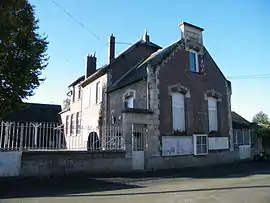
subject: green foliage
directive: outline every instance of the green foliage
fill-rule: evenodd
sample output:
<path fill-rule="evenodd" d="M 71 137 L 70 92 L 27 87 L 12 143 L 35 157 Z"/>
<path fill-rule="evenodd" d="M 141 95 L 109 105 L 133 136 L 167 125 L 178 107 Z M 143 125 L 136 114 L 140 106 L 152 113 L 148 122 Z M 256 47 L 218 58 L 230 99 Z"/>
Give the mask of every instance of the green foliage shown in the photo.
<path fill-rule="evenodd" d="M 66 110 L 70 108 L 70 98 L 66 98 L 63 102 L 63 110 Z"/>
<path fill-rule="evenodd" d="M 39 27 L 37 24 L 38 22 L 35 18 L 33 6 L 26 0 L 1 0 L 0 7 L 0 118 L 9 110 L 22 104 L 22 100 L 34 94 L 34 91 L 44 79 L 40 77 L 43 69 L 47 66 L 47 61 L 48 59 L 46 53 L 48 42 L 46 41 L 46 37 L 42 37 L 37 31 Z"/>
<path fill-rule="evenodd" d="M 259 124 L 270 124 L 269 118 L 267 114 L 266 114 L 262 111 L 260 111 L 260 112 L 256 114 L 253 118 L 253 122 L 255 122 Z"/>
<path fill-rule="evenodd" d="M 270 137 L 270 126 L 262 125 L 257 129 L 257 135 L 261 137 Z"/>

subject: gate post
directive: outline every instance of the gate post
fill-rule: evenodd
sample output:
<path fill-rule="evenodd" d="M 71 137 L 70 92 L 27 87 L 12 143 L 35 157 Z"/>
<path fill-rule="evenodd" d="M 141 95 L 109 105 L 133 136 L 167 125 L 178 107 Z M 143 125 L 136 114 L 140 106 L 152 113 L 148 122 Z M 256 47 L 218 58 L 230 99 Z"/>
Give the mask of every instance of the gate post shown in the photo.
<path fill-rule="evenodd" d="M 132 155 L 132 123 L 129 122 L 128 114 L 124 113 L 122 113 L 122 122 L 123 134 L 125 146 L 126 154 L 127 157 L 131 157 Z"/>

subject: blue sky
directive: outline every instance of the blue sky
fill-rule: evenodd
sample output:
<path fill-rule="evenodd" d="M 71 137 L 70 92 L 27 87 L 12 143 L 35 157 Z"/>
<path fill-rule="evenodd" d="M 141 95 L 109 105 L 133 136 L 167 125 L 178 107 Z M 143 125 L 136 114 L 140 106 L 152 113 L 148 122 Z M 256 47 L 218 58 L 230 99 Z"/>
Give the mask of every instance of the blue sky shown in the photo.
<path fill-rule="evenodd" d="M 266 0 L 251 1 L 247 0 L 235 0 L 218 1 L 214 0 L 202 1 L 197 0 L 193 1 L 175 0 L 165 1 L 143 0 L 130 1 L 118 0 L 113 1 L 105 0 L 55 0 L 55 2 L 65 9 L 88 28 L 84 29 L 50 0 L 29 0 L 36 8 L 36 15 L 39 20 L 40 32 L 46 34 L 50 43 L 48 48 L 49 64 L 43 74 L 47 79 L 36 91 L 35 96 L 29 98 L 27 102 L 50 103 L 61 104 L 68 90 L 67 86 L 75 79 L 84 74 L 86 54 L 95 52 L 98 59 L 98 67 L 107 63 L 107 39 L 111 32 L 115 35 L 116 41 L 131 43 L 140 38 L 146 28 L 150 36 L 150 40 L 162 46 L 168 45 L 180 37 L 180 30 L 178 25 L 182 20 L 204 28 L 203 36 L 204 44 L 226 77 L 231 80 L 233 92 L 232 99 L 232 109 L 239 113 L 250 121 L 254 114 L 262 110 L 270 116 L 270 68 L 268 60 L 270 59 L 270 1 Z M 249 77 L 243 80 L 238 76 L 254 75 L 258 74 L 269 75 L 264 78 Z M 116 44 L 116 53 L 126 48 L 128 45 Z M 89 32 L 95 33 L 98 38 Z"/>

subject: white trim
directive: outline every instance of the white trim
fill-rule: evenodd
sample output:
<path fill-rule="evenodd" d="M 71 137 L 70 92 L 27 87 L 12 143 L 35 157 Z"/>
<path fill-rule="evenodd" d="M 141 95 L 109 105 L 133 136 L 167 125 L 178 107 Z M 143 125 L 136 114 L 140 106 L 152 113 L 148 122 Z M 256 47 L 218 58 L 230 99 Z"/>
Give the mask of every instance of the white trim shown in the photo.
<path fill-rule="evenodd" d="M 133 97 L 135 100 L 136 96 L 136 90 L 132 89 L 127 89 L 124 93 L 122 97 L 122 101 L 125 102 L 126 97 L 131 96 L 131 93 L 133 93 Z"/>
<path fill-rule="evenodd" d="M 193 143 L 194 151 L 194 155 L 207 155 L 208 153 L 208 135 L 206 134 L 193 134 Z M 206 152 L 202 153 L 198 153 L 197 150 L 197 137 L 206 137 Z"/>
<path fill-rule="evenodd" d="M 195 54 L 195 64 L 196 62 L 195 66 L 196 64 L 195 68 L 195 72 L 198 73 L 199 73 L 199 69 L 198 56 L 198 52 L 192 49 L 189 49 L 189 53 L 190 52 Z M 190 71 L 190 66 L 189 69 Z"/>

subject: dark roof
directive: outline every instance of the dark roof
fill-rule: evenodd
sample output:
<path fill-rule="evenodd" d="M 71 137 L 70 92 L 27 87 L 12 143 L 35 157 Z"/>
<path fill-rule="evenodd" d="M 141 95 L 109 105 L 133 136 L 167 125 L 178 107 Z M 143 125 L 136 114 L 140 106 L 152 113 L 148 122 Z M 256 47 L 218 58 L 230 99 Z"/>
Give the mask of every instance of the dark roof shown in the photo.
<path fill-rule="evenodd" d="M 83 76 L 81 76 L 78 78 L 67 87 L 69 87 L 73 86 L 81 82 L 82 80 L 83 82 L 85 78 L 84 74 Z"/>
<path fill-rule="evenodd" d="M 165 59 L 169 54 L 173 52 L 177 46 L 181 43 L 181 39 L 166 47 L 155 52 L 135 66 L 128 72 L 119 80 L 114 83 L 109 89 L 108 92 L 116 90 L 125 86 L 141 80 L 147 77 L 147 67 L 148 65 L 155 66 L 157 65 Z"/>
<path fill-rule="evenodd" d="M 142 40 L 144 39 L 139 39 L 131 45 L 125 50 L 115 57 L 113 61 L 110 63 L 100 68 L 93 74 L 86 79 L 82 84 L 82 86 L 86 86 L 88 84 L 92 81 L 106 73 L 108 73 L 107 72 L 111 65 L 115 63 L 123 54 L 125 54 L 130 51 L 134 48 L 136 47 L 136 45 L 140 44 L 152 47 L 159 49 L 163 48 L 153 42 L 147 41 Z"/>
<path fill-rule="evenodd" d="M 59 123 L 60 121 L 60 117 L 59 112 L 61 112 L 61 105 L 46 104 L 30 103 L 25 103 L 21 109 L 15 109 L 11 111 L 8 115 L 3 118 L 3 120 L 7 121 L 26 122 L 50 122 Z"/>
<path fill-rule="evenodd" d="M 232 111 L 232 118 L 233 128 L 240 128 L 251 127 L 252 123 L 251 123 L 241 116 L 235 112 Z"/>

